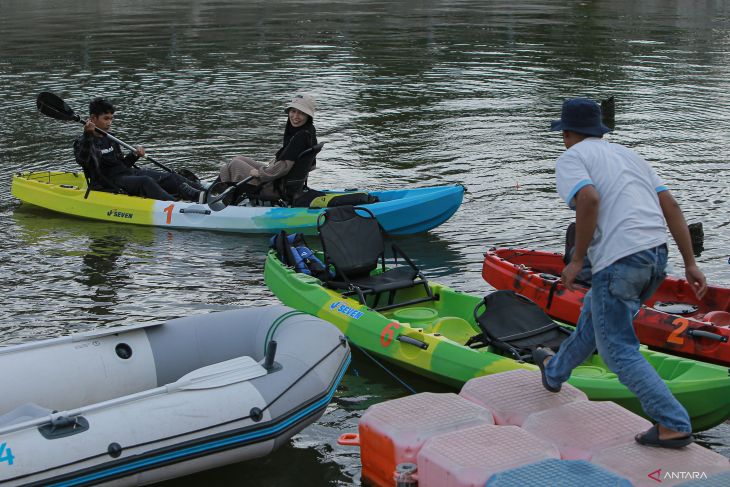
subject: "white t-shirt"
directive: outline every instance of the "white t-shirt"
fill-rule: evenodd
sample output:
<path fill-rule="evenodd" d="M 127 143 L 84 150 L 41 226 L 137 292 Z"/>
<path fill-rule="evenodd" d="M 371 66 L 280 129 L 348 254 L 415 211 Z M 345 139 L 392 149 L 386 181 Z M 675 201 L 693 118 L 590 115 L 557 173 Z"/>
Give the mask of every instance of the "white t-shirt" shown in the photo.
<path fill-rule="evenodd" d="M 594 274 L 625 256 L 666 243 L 666 225 L 657 194 L 668 189 L 648 163 L 633 151 L 621 145 L 608 142 L 599 138 L 590 137 L 574 145 L 560 156 L 556 165 L 557 190 L 562 199 L 567 202 L 571 209 L 575 209 L 575 196 L 579 190 L 587 185 L 593 185 L 600 196 L 597 225 L 588 253 Z"/>

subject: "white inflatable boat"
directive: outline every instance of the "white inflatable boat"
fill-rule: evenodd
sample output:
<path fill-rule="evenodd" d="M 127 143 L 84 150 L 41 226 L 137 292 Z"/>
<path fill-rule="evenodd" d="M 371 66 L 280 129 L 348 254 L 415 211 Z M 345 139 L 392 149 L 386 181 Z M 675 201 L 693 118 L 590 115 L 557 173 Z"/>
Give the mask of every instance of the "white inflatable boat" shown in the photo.
<path fill-rule="evenodd" d="M 31 485 L 143 485 L 268 454 L 323 414 L 351 358 L 346 340 L 335 327 L 321 320 L 280 305 L 201 315 L 168 321 L 162 324 L 120 327 L 0 348 L 0 486 Z"/>

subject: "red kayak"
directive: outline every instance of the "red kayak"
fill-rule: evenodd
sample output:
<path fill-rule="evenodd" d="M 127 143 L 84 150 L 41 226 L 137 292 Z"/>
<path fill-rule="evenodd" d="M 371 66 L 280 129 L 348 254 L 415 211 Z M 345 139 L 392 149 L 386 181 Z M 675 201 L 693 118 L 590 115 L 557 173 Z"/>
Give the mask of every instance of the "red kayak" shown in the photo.
<path fill-rule="evenodd" d="M 634 326 L 640 342 L 654 349 L 726 366 L 730 365 L 730 289 L 708 286 L 707 294 L 702 300 L 698 300 L 686 280 L 668 276 L 654 295 L 648 300 L 635 317 Z M 482 273 L 484 279 L 495 288 L 513 290 L 533 300 L 555 319 L 573 324 L 577 322 L 584 297 L 590 287 L 579 285 L 577 290 L 568 291 L 559 280 L 564 264 L 562 254 L 524 249 L 498 248 L 489 250 L 485 255 Z"/>

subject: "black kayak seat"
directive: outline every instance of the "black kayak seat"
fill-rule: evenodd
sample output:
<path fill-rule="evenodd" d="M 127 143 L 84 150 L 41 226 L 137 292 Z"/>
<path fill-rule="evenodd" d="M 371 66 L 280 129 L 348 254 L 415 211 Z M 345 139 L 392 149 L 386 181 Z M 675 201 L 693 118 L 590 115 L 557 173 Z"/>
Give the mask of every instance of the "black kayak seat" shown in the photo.
<path fill-rule="evenodd" d="M 108 192 L 118 194 L 128 194 L 124 190 L 109 180 L 102 172 L 95 161 L 92 159 L 86 164 L 78 163 L 82 170 L 87 183 L 87 188 L 84 196 L 84 200 L 88 198 L 90 191 Z"/>
<path fill-rule="evenodd" d="M 563 258 L 563 262 L 567 265 L 570 261 L 572 256 L 575 245 L 576 231 L 576 223 L 572 221 L 566 229 L 565 244 Z"/>
<path fill-rule="evenodd" d="M 510 290 L 500 290 L 489 294 L 474 308 L 474 317 L 482 333 L 486 343 L 512 355 L 515 359 L 523 361 L 531 360 L 533 351 L 539 347 L 549 347 L 555 351 L 559 349 L 561 343 L 570 335 L 571 331 L 554 322 L 539 306 L 528 298 Z"/>
<path fill-rule="evenodd" d="M 301 152 L 298 156 L 293 167 L 279 182 L 282 199 L 290 205 L 294 202 L 294 201 L 305 189 L 309 173 L 316 163 L 316 157 L 323 147 L 325 143 L 319 143 Z"/>
<path fill-rule="evenodd" d="M 347 289 L 346 295 L 356 294 L 362 304 L 366 304 L 366 296 L 373 295 L 374 299 L 370 308 L 377 310 L 384 310 L 427 301 L 435 300 L 426 278 L 405 253 L 393 243 L 391 247 L 394 259 L 395 267 L 386 270 L 385 245 L 382 228 L 373 213 L 368 208 L 348 206 L 340 206 L 326 209 L 318 218 L 317 227 L 324 253 L 325 265 L 333 268 L 336 276 L 324 284 L 333 289 Z M 394 302 L 396 291 L 421 286 L 424 290 L 424 296 L 397 303 Z M 388 304 L 378 307 L 381 294 L 388 292 Z M 398 256 L 403 258 L 406 265 L 398 266 Z"/>
<path fill-rule="evenodd" d="M 273 181 L 279 196 L 275 199 L 265 198 L 250 185 L 246 186 L 245 195 L 251 202 L 264 202 L 266 201 L 279 203 L 283 206 L 293 206 L 295 200 L 305 191 L 308 175 L 316 162 L 316 157 L 325 144 L 322 142 L 302 151 L 297 158 L 289 172 L 282 177 Z"/>

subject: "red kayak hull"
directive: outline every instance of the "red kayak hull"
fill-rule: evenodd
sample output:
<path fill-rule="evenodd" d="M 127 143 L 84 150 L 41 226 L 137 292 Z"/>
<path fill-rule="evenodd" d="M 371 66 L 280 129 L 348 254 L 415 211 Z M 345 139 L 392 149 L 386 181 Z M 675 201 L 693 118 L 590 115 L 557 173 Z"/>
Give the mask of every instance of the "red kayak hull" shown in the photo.
<path fill-rule="evenodd" d="M 634 321 L 634 327 L 640 342 L 654 349 L 722 365 L 730 366 L 730 288 L 708 286 L 708 292 L 702 300 L 698 300 L 686 280 L 668 276 L 654 295 L 642 306 Z M 488 250 L 485 256 L 482 273 L 484 279 L 495 288 L 513 290 L 533 300 L 552 317 L 558 320 L 573 324 L 577 322 L 584 297 L 589 288 L 580 286 L 574 291 L 567 290 L 558 279 L 564 267 L 562 254 L 522 249 L 501 248 Z"/>

